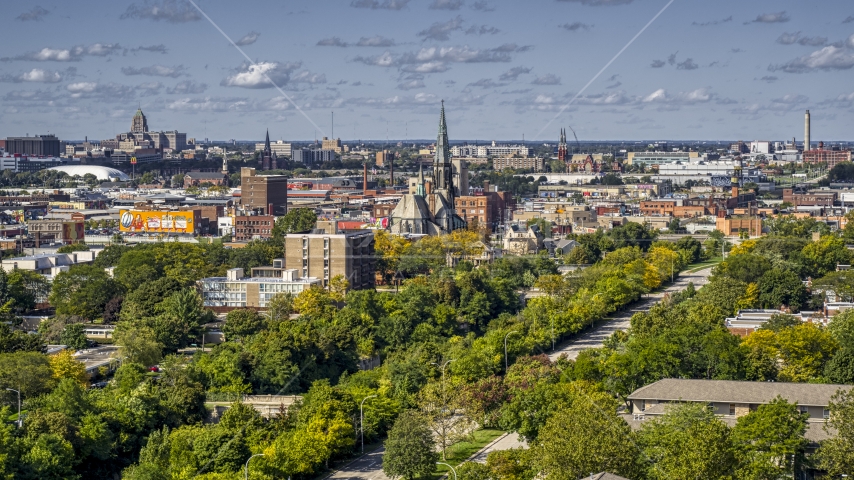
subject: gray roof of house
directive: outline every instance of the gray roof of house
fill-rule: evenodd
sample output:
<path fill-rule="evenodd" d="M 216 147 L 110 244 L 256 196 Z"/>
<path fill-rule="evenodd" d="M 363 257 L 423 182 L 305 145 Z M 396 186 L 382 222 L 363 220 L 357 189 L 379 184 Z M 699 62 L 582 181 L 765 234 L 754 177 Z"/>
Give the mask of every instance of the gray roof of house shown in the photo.
<path fill-rule="evenodd" d="M 590 477 L 591 480 L 629 480 L 627 478 L 606 472 L 595 474 Z"/>
<path fill-rule="evenodd" d="M 816 384 L 771 382 L 757 382 L 718 380 L 664 379 L 638 389 L 629 396 L 629 400 L 656 400 L 761 404 L 768 403 L 779 395 L 787 401 L 801 405 L 827 406 L 832 396 L 840 389 L 852 389 L 854 385 Z"/>

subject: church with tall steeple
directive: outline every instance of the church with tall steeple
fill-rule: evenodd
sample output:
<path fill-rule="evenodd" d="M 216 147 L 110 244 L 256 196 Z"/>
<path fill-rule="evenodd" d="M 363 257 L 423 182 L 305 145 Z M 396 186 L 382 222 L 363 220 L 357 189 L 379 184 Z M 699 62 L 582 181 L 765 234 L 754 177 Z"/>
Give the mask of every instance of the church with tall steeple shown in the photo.
<path fill-rule="evenodd" d="M 278 168 L 278 162 L 277 155 L 272 150 L 269 134 L 269 130 L 267 130 L 264 151 L 263 149 L 261 160 L 261 170 L 274 170 Z"/>
<path fill-rule="evenodd" d="M 436 150 L 433 163 L 433 175 L 429 188 L 424 178 L 423 167 L 419 172 L 416 194 L 404 195 L 390 216 L 389 228 L 392 233 L 403 234 L 407 233 L 433 235 L 446 234 L 458 229 L 466 228 L 467 223 L 456 213 L 454 205 L 457 192 L 454 183 L 454 171 L 448 137 L 444 106 L 442 102 Z"/>

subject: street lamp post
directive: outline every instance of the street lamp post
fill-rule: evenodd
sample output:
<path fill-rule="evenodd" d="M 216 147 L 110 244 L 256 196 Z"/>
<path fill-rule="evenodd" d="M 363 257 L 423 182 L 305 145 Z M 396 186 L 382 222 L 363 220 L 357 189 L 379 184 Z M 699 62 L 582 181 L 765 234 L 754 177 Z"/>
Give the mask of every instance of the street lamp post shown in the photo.
<path fill-rule="evenodd" d="M 260 456 L 265 456 L 263 455 L 265 454 L 261 453 L 259 454 L 255 454 L 249 457 L 245 463 L 245 470 L 244 468 L 245 476 L 245 480 L 248 480 L 248 466 L 251 459 Z"/>
<path fill-rule="evenodd" d="M 446 463 L 441 462 L 437 462 L 437 465 L 443 465 L 448 467 L 449 468 L 450 468 L 454 475 L 454 479 L 457 480 L 457 474 L 454 468 L 450 465 Z"/>
<path fill-rule="evenodd" d="M 504 346 L 505 368 L 505 374 L 508 369 L 508 363 L 507 346 L 507 342 L 508 336 L 515 333 L 519 333 L 520 332 L 514 330 L 514 331 L 509 332 L 505 335 L 504 342 Z"/>
<path fill-rule="evenodd" d="M 377 397 L 377 395 L 371 395 L 366 397 L 361 401 L 360 406 L 360 421 L 361 443 L 361 450 L 364 454 L 364 436 L 363 413 L 363 406 L 365 401 L 371 398 Z"/>
<path fill-rule="evenodd" d="M 454 359 L 450 359 L 445 362 L 441 365 L 438 364 L 440 363 L 435 362 L 431 362 L 431 364 L 435 365 L 440 367 L 442 372 L 442 377 L 443 389 L 444 391 L 445 375 L 445 367 L 450 363 L 456 360 Z"/>
<path fill-rule="evenodd" d="M 22 428 L 21 409 L 21 394 L 19 390 L 17 390 L 10 388 L 6 388 L 7 391 L 13 391 L 17 393 L 18 405 L 18 415 L 17 420 L 18 428 Z"/>

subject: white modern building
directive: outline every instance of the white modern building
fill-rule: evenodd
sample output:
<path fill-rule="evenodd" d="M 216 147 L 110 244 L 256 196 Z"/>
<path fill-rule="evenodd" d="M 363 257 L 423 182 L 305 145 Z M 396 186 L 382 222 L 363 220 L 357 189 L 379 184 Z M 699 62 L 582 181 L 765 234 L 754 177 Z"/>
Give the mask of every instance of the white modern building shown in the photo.
<path fill-rule="evenodd" d="M 451 153 L 453 157 L 475 157 L 479 158 L 496 157 L 506 157 L 515 156 L 528 157 L 530 154 L 530 148 L 522 145 L 499 145 L 494 141 L 489 145 L 476 146 L 472 145 L 455 146 L 451 147 Z"/>
<path fill-rule="evenodd" d="M 291 158 L 292 154 L 292 144 L 285 142 L 279 139 L 278 141 L 270 143 L 271 152 L 276 154 L 276 156 L 280 158 L 284 157 Z M 265 142 L 255 143 L 255 151 L 259 151 L 263 152 L 265 148 Z"/>
<path fill-rule="evenodd" d="M 280 293 L 288 293 L 296 295 L 313 286 L 322 286 L 321 280 L 316 278 L 298 278 L 296 269 L 283 269 L 283 260 L 274 260 L 274 267 L 261 267 L 253 270 L 253 276 L 257 273 L 264 276 L 244 277 L 243 268 L 228 269 L 226 277 L 209 277 L 198 281 L 205 307 L 260 308 L 266 308 L 271 298 Z"/>

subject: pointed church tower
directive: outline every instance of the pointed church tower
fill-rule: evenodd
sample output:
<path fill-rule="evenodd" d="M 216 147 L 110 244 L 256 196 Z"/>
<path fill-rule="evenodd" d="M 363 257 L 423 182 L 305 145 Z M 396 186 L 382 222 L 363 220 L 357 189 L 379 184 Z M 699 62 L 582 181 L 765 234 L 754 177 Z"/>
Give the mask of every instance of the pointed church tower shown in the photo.
<path fill-rule="evenodd" d="M 442 101 L 439 129 L 434 160 L 434 190 L 444 196 L 450 205 L 454 206 L 453 170 L 451 160 L 451 155 L 445 118 L 444 101 Z"/>
<path fill-rule="evenodd" d="M 567 143 L 566 138 L 565 129 L 561 129 L 559 145 L 558 150 L 558 160 L 566 162 L 567 158 Z"/>
<path fill-rule="evenodd" d="M 272 153 L 269 134 L 269 130 L 267 130 L 266 135 L 264 154 L 265 157 L 270 157 Z"/>
<path fill-rule="evenodd" d="M 420 164 L 419 171 L 418 182 L 416 186 L 416 191 L 415 195 L 422 196 L 422 197 L 426 195 L 424 175 L 423 172 L 423 164 Z"/>

